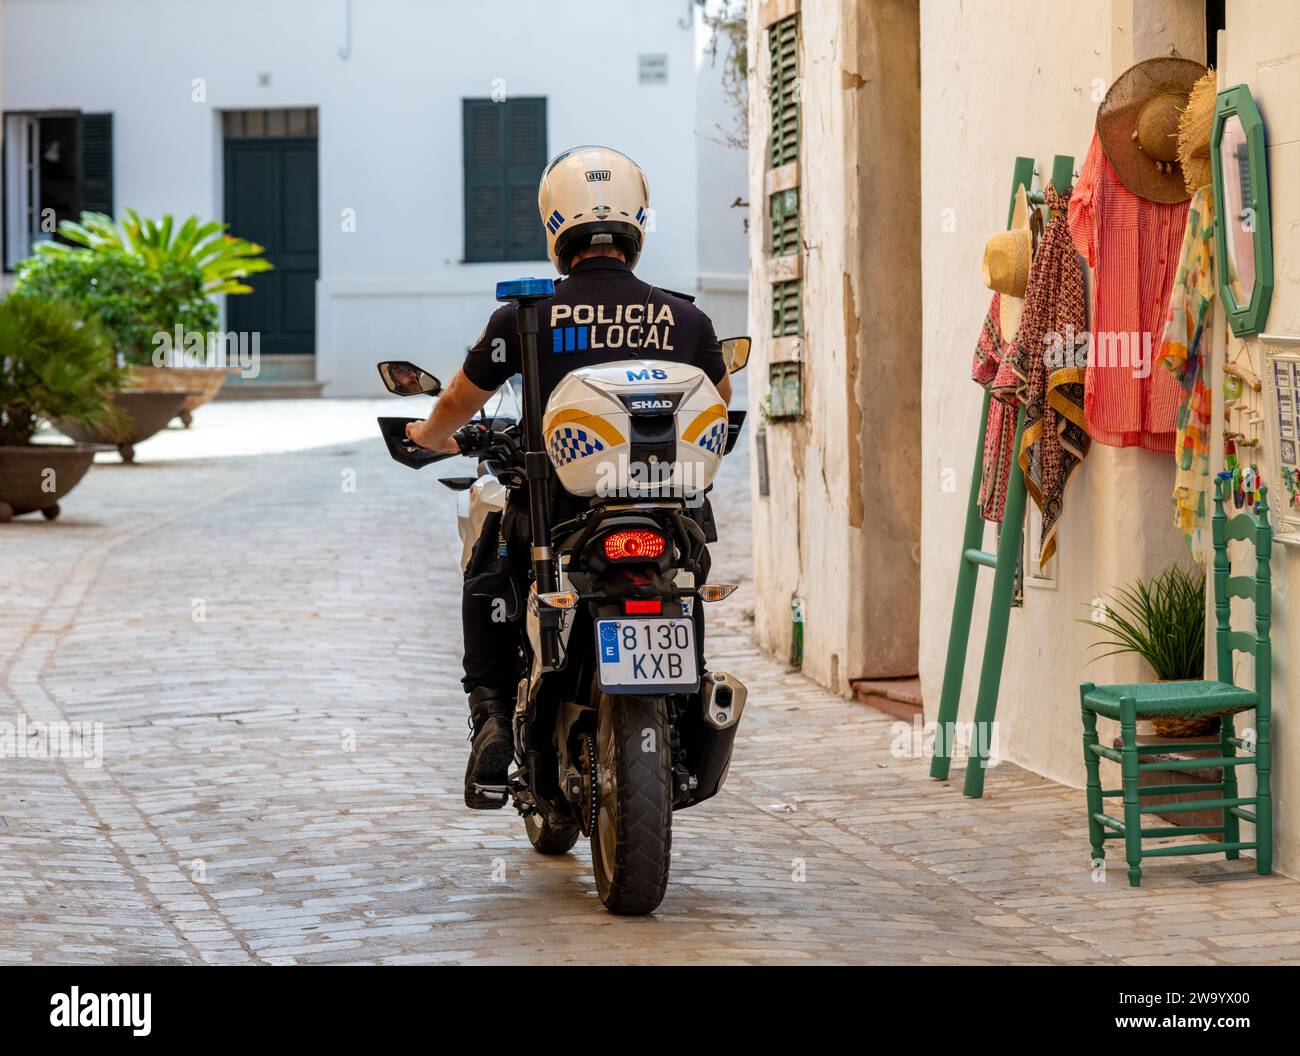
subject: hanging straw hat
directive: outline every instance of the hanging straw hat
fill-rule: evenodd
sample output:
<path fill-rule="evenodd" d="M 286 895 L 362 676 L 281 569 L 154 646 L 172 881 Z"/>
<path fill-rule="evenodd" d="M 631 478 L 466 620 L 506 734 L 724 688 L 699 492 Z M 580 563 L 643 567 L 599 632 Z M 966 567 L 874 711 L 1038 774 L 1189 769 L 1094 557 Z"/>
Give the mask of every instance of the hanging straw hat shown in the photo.
<path fill-rule="evenodd" d="M 1209 69 L 1192 87 L 1187 104 L 1180 116 L 1178 129 L 1177 156 L 1182 169 L 1186 189 L 1190 195 L 1212 181 L 1211 146 L 1210 139 L 1217 96 L 1217 75 L 1213 69 Z"/>
<path fill-rule="evenodd" d="M 1176 56 L 1147 59 L 1129 68 L 1115 80 L 1099 107 L 1096 124 L 1104 153 L 1120 181 L 1136 195 L 1159 203 L 1178 203 L 1189 198 L 1177 152 L 1179 123 L 1193 85 L 1207 72 L 1203 64 Z"/>
<path fill-rule="evenodd" d="M 1032 234 L 1030 224 L 1030 211 L 1024 184 L 1017 189 L 1011 226 L 1009 230 L 991 235 L 986 242 L 981 270 L 983 282 L 987 287 L 1000 293 L 1000 321 L 1003 342 L 1008 342 L 1014 338 L 1020 322 L 1032 256 Z"/>

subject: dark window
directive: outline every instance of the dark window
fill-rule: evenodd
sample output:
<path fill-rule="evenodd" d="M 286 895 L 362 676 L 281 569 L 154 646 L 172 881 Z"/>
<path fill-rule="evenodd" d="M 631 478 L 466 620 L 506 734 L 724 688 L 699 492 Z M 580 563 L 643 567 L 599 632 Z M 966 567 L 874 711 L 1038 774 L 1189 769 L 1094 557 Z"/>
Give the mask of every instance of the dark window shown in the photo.
<path fill-rule="evenodd" d="M 1206 0 L 1205 9 L 1206 49 L 1206 64 L 1210 67 L 1217 67 L 1218 63 L 1217 48 L 1217 33 L 1226 28 L 1225 0 Z"/>
<path fill-rule="evenodd" d="M 542 260 L 547 256 L 544 229 L 537 210 L 537 188 L 547 160 L 546 98 L 521 98 L 498 102 L 485 99 L 463 100 L 465 260 L 469 262 Z"/>
<path fill-rule="evenodd" d="M 114 214 L 112 114 L 73 113 L 13 113 L 5 115 L 4 216 L 4 269 L 9 271 L 30 254 L 35 241 L 59 237 L 54 233 L 59 222 L 79 219 L 83 212 Z"/>
<path fill-rule="evenodd" d="M 286 108 L 282 109 L 236 110 L 223 112 L 223 131 L 225 140 L 237 140 L 259 138 L 317 138 L 317 110 L 313 108 Z"/>

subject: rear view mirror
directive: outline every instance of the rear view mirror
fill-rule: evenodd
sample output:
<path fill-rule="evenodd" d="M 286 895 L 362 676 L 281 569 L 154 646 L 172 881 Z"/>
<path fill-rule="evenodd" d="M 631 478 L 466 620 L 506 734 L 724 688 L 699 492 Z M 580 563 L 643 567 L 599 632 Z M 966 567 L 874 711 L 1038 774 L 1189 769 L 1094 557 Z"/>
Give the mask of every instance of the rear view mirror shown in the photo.
<path fill-rule="evenodd" d="M 750 353 L 751 340 L 747 335 L 723 339 L 721 343 L 722 354 L 728 373 L 736 373 L 743 369 L 747 364 Z"/>
<path fill-rule="evenodd" d="M 377 366 L 385 387 L 392 393 L 401 396 L 424 394 L 434 396 L 442 391 L 441 381 L 415 364 L 408 361 L 382 361 Z"/>

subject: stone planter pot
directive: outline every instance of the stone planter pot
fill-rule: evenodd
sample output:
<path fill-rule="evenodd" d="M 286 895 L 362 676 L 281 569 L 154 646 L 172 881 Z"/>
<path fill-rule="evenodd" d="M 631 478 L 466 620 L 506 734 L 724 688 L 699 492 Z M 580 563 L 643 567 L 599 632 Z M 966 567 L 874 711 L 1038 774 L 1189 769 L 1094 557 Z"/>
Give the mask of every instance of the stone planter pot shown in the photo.
<path fill-rule="evenodd" d="M 128 386 L 130 390 L 144 392 L 185 392 L 187 397 L 179 413 L 183 425 L 188 429 L 192 423 L 192 412 L 215 397 L 229 375 L 233 372 L 233 368 L 131 366 Z"/>
<path fill-rule="evenodd" d="M 98 444 L 37 444 L 29 446 L 0 446 L 0 523 L 8 522 L 15 516 L 39 511 L 48 520 L 54 520 L 60 513 L 60 500 L 70 492 L 90 468 L 96 451 L 108 449 Z"/>
<path fill-rule="evenodd" d="M 59 419 L 50 422 L 57 430 L 72 439 L 82 443 L 115 445 L 123 461 L 129 463 L 134 461 L 134 446 L 165 428 L 170 420 L 178 415 L 189 393 L 183 390 L 172 392 L 154 392 L 120 391 L 113 397 L 114 402 L 130 421 L 124 433 L 116 433 L 109 430 L 92 428 L 82 423 Z"/>

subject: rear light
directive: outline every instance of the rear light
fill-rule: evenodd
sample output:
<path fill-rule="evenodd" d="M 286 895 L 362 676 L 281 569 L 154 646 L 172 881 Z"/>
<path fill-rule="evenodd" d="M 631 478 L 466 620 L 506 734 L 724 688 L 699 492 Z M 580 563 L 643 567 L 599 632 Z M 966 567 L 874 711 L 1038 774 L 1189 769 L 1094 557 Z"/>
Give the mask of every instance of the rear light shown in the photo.
<path fill-rule="evenodd" d="M 634 559 L 650 559 L 657 558 L 663 554 L 666 542 L 663 536 L 655 532 L 646 530 L 620 530 L 612 533 L 604 538 L 603 542 L 605 557 L 612 561 Z"/>
<path fill-rule="evenodd" d="M 662 615 L 662 599 L 626 599 L 624 605 L 624 611 L 626 615 Z"/>

